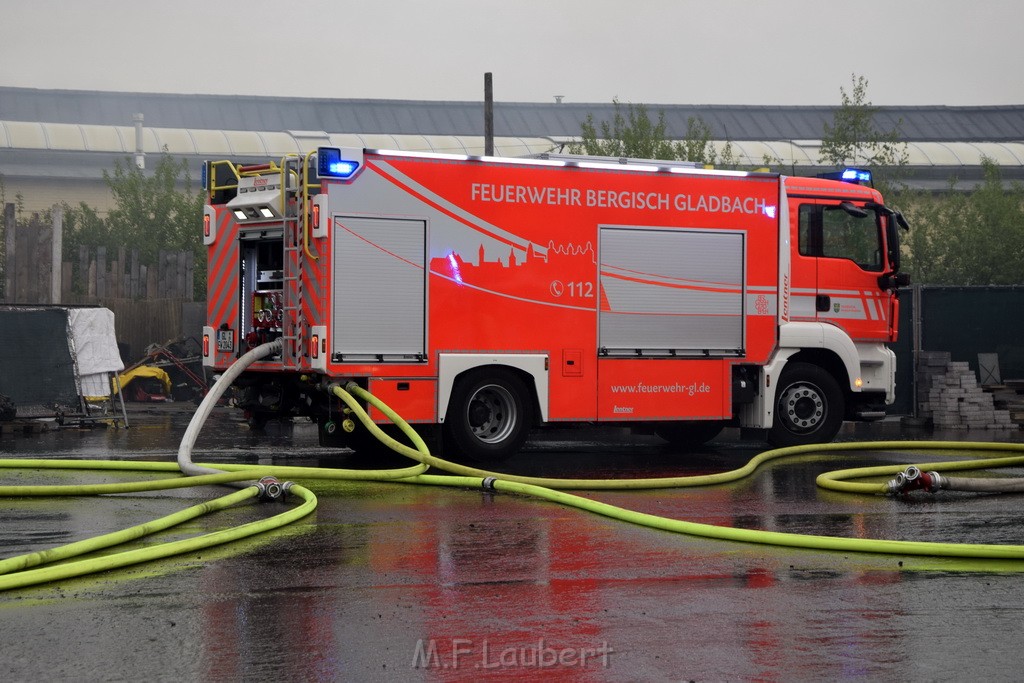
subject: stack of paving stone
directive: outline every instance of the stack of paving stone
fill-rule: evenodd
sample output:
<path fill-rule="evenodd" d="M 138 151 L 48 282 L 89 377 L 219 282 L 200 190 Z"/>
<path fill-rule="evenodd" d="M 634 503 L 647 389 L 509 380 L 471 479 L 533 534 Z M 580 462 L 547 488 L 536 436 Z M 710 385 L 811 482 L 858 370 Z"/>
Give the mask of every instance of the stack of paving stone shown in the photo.
<path fill-rule="evenodd" d="M 948 352 L 923 352 L 919 355 L 918 370 L 918 395 L 920 399 L 918 417 L 930 419 L 936 429 L 970 430 L 989 429 L 1009 430 L 1019 428 L 1012 420 L 1008 410 L 996 410 L 993 403 L 993 396 L 979 387 L 977 378 L 967 362 L 952 362 Z"/>
<path fill-rule="evenodd" d="M 1024 427 L 1024 380 L 1014 380 L 1008 379 L 999 384 L 983 385 L 982 388 L 993 396 L 993 403 L 996 409 L 1005 409 L 1009 412 L 1011 419 L 1016 425 Z"/>

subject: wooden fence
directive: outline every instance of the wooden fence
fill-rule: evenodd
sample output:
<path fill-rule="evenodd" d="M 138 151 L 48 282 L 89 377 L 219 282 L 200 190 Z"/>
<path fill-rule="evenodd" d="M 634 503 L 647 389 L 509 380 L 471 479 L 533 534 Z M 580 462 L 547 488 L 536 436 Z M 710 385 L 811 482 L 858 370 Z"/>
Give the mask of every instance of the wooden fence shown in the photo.
<path fill-rule="evenodd" d="M 194 258 L 192 252 L 176 252 L 160 251 L 156 263 L 147 265 L 140 261 L 138 250 L 121 247 L 111 254 L 105 247 L 97 247 L 92 252 L 85 246 L 79 248 L 77 264 L 65 261 L 62 265 L 62 299 L 65 303 L 75 296 L 84 296 L 88 304 L 113 298 L 124 299 L 177 299 L 189 301 L 194 300 Z"/>
<path fill-rule="evenodd" d="M 144 355 L 147 347 L 153 344 L 160 344 L 185 336 L 182 321 L 182 301 L 177 299 L 159 299 L 145 300 L 123 299 L 106 299 L 103 305 L 114 312 L 115 318 L 116 335 L 119 343 L 124 345 L 123 353 L 125 360 L 129 362 Z"/>
<path fill-rule="evenodd" d="M 126 361 L 142 356 L 148 346 L 195 335 L 199 331 L 183 329 L 183 308 L 201 306 L 191 303 L 194 299 L 194 258 L 191 252 L 160 251 L 155 263 L 143 263 L 138 249 L 123 247 L 112 250 L 101 247 L 81 247 L 72 261 L 61 261 L 62 231 L 62 212 L 55 206 L 48 221 L 36 214 L 18 226 L 13 203 L 4 206 L 4 295 L 0 302 L 10 304 L 74 306 L 79 305 L 101 305 L 115 312 L 117 340 L 129 348 Z M 54 262 L 60 263 L 55 273 Z"/>
<path fill-rule="evenodd" d="M 54 230 L 52 225 L 48 225 L 37 215 L 33 215 L 28 224 L 18 225 L 15 219 L 15 205 L 8 203 L 5 207 L 5 254 L 4 273 L 5 277 L 4 298 L 5 303 L 52 303 L 54 298 L 54 282 L 52 266 L 57 249 L 53 243 Z"/>
<path fill-rule="evenodd" d="M 80 303 L 101 304 L 109 298 L 194 300 L 194 255 L 190 252 L 160 251 L 155 262 L 143 263 L 138 250 L 123 246 L 111 251 L 103 247 L 80 247 L 73 261 L 61 261 L 63 224 L 61 207 L 54 207 L 50 221 L 44 220 L 37 214 L 24 224 L 18 225 L 13 204 L 6 204 L 5 209 L 4 303 L 41 304 Z"/>

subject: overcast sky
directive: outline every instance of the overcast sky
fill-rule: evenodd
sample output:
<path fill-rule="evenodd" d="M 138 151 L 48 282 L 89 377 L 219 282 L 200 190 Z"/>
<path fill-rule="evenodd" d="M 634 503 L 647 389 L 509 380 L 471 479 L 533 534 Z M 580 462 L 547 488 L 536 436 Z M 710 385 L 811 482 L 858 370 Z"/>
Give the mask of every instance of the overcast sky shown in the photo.
<path fill-rule="evenodd" d="M 480 100 L 484 71 L 494 72 L 495 100 L 544 102 L 562 94 L 567 102 L 609 102 L 614 96 L 625 102 L 772 105 L 839 104 L 840 86 L 850 90 L 851 73 L 868 78 L 868 99 L 876 105 L 979 105 L 1024 104 L 1024 3 L 1019 0 L 527 0 L 238 0 L 0 0 L 0 85 L 38 88 L 348 98 Z"/>

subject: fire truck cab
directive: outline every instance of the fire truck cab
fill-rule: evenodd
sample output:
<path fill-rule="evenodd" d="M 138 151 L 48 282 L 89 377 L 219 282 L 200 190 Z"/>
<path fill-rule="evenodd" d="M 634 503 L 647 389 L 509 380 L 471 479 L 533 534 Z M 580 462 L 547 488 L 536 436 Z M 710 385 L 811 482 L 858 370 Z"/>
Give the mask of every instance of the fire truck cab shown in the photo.
<path fill-rule="evenodd" d="M 330 382 L 358 382 L 419 428 L 441 427 L 443 452 L 480 459 L 503 458 L 519 449 L 533 426 L 562 423 L 628 423 L 682 445 L 703 444 L 727 425 L 764 430 L 774 445 L 830 441 L 845 419 L 876 419 L 895 396 L 895 356 L 886 345 L 897 337 L 898 289 L 908 281 L 899 268 L 898 228 L 907 224 L 856 169 L 837 179 L 788 177 L 769 173 L 707 170 L 679 162 L 578 157 L 500 158 L 322 147 L 308 154 L 246 167 L 226 160 L 205 163 L 204 243 L 208 246 L 208 323 L 204 330 L 204 364 L 222 371 L 249 349 L 280 338 L 282 351 L 251 366 L 238 380 L 239 403 L 255 426 L 272 417 L 299 414 L 316 420 L 323 444 L 369 449 L 368 433 L 325 388 Z M 379 411 L 370 410 L 375 422 L 389 422 Z"/>

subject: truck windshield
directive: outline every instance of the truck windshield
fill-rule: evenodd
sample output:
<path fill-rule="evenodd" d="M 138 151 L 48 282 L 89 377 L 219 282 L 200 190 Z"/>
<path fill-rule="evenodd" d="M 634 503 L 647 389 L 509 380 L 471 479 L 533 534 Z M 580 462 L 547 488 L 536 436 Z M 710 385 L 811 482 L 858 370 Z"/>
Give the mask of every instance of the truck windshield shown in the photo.
<path fill-rule="evenodd" d="M 848 210 L 839 205 L 804 204 L 799 207 L 799 250 L 802 255 L 849 259 L 866 271 L 880 272 L 884 268 L 881 224 L 875 211 L 864 207 L 852 207 Z"/>

